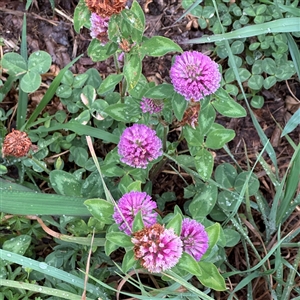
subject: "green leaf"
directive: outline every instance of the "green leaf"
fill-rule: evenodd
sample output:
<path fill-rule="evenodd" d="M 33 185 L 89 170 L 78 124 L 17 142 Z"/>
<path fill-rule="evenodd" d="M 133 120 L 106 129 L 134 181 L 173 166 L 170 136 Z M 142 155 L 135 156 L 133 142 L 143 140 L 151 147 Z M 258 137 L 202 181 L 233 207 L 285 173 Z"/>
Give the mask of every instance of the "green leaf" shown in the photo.
<path fill-rule="evenodd" d="M 128 28 L 131 33 L 132 40 L 135 42 L 140 43 L 142 40 L 144 30 L 145 20 L 145 16 L 143 19 L 142 15 L 143 16 L 140 6 L 137 4 L 133 7 L 137 10 L 138 14 L 138 15 L 134 12 L 133 11 L 131 7 L 131 10 L 124 9 L 121 13 L 124 22 L 127 23 Z M 138 12 L 138 6 L 140 10 Z"/>
<path fill-rule="evenodd" d="M 174 113 L 174 114 L 178 121 L 181 121 L 183 117 L 184 113 L 188 103 L 183 96 L 177 93 L 173 93 L 172 102 L 172 106 Z"/>
<path fill-rule="evenodd" d="M 248 83 L 249 88 L 253 89 L 254 90 L 260 90 L 262 88 L 264 79 L 263 76 L 259 75 L 253 75 L 249 78 Z"/>
<path fill-rule="evenodd" d="M 176 235 L 180 236 L 182 223 L 182 216 L 178 213 L 176 213 L 176 214 L 166 226 L 166 228 L 171 229 L 169 228 L 173 228 Z"/>
<path fill-rule="evenodd" d="M 204 107 L 204 108 L 200 110 L 198 121 L 199 126 L 198 124 L 200 130 L 203 135 L 207 134 L 207 133 L 211 128 L 211 127 L 214 122 L 216 117 L 216 113 L 215 110 L 210 102 Z"/>
<path fill-rule="evenodd" d="M 200 276 L 203 274 L 199 265 L 192 256 L 185 252 L 183 252 L 181 257 L 179 261 L 176 266 L 181 269 L 186 271 L 191 274 L 198 276 Z"/>
<path fill-rule="evenodd" d="M 247 115 L 246 111 L 241 105 L 234 101 L 230 95 L 223 89 L 219 88 L 215 94 L 215 96 L 216 100 L 212 102 L 212 104 L 217 111 L 221 114 L 228 117 L 235 118 L 244 117 Z"/>
<path fill-rule="evenodd" d="M 138 28 L 142 33 L 143 34 L 145 27 L 145 16 L 143 11 L 141 7 L 137 1 L 133 1 L 132 5 L 131 6 L 131 10 L 137 17 L 139 21 L 140 27 Z"/>
<path fill-rule="evenodd" d="M 27 70 L 27 64 L 23 57 L 20 55 L 16 53 L 5 53 L 1 62 L 2 68 L 9 70 L 6 72 L 10 75 L 18 75 L 26 72 Z"/>
<path fill-rule="evenodd" d="M 142 64 L 141 59 L 139 55 L 134 55 L 130 57 L 129 61 L 126 61 L 126 62 L 123 69 L 124 75 L 126 79 L 128 86 L 129 90 L 133 89 L 137 84 L 141 75 L 142 68 Z"/>
<path fill-rule="evenodd" d="M 77 196 L 81 194 L 81 187 L 82 183 L 76 179 L 76 178 L 73 174 L 60 170 L 53 170 L 52 172 L 51 170 L 49 177 L 51 185 L 55 192 L 61 195 L 72 196 Z"/>
<path fill-rule="evenodd" d="M 131 238 L 130 236 L 125 234 L 121 232 L 115 232 L 111 233 L 108 233 L 106 236 L 107 240 L 108 240 L 113 243 L 119 246 L 120 247 L 126 248 L 127 247 L 132 247 L 133 245 L 132 241 L 131 243 Z"/>
<path fill-rule="evenodd" d="M 211 211 L 214 207 L 216 203 L 217 200 L 218 190 L 216 186 L 211 184 L 208 184 L 203 186 L 199 192 L 195 195 L 189 206 L 189 211 L 193 219 L 200 221 L 204 219 Z"/>
<path fill-rule="evenodd" d="M 218 223 L 213 224 L 213 225 L 206 228 L 205 229 L 205 230 L 208 235 L 209 242 L 208 240 L 209 246 L 206 252 L 203 256 L 202 259 L 205 260 L 205 258 L 209 257 L 210 254 L 212 250 L 217 243 L 220 238 L 221 229 L 222 229 L 220 224 Z"/>
<path fill-rule="evenodd" d="M 213 156 L 209 151 L 205 149 L 202 149 L 197 152 L 197 156 L 195 156 L 195 164 L 197 171 L 203 180 L 207 180 L 211 177 L 213 169 L 214 161 Z"/>
<path fill-rule="evenodd" d="M 28 61 L 28 71 L 37 72 L 35 73 L 41 74 L 46 73 L 49 69 L 51 65 L 52 61 L 51 55 L 44 51 L 37 51 L 33 53 L 32 53 L 29 58 Z"/>
<path fill-rule="evenodd" d="M 101 199 L 89 199 L 84 202 L 87 208 L 94 217 L 101 222 L 102 222 L 106 224 L 111 224 L 113 223 L 112 216 L 114 212 L 114 207 L 112 204 L 105 200 Z"/>
<path fill-rule="evenodd" d="M 229 189 L 233 187 L 237 175 L 237 171 L 236 170 L 231 164 L 227 163 L 223 163 L 217 167 L 214 173 L 215 180 L 221 185 L 226 188 Z"/>
<path fill-rule="evenodd" d="M 88 28 L 90 25 L 90 17 L 91 13 L 89 9 L 87 7 L 85 0 L 80 0 L 78 4 L 75 9 L 73 21 L 74 23 L 74 28 L 77 34 L 78 33 L 79 33 L 81 28 L 84 26 Z"/>
<path fill-rule="evenodd" d="M 163 99 L 168 98 L 166 99 L 171 99 L 172 95 L 173 95 L 174 91 L 173 85 L 169 84 L 161 84 L 149 89 L 144 95 L 144 97 L 154 99 Z"/>
<path fill-rule="evenodd" d="M 221 191 L 218 195 L 218 204 L 222 211 L 225 212 L 232 212 L 238 204 L 239 200 L 238 196 L 235 194 L 231 192 L 227 191 Z"/>
<path fill-rule="evenodd" d="M 109 48 L 111 45 L 112 44 L 108 42 L 107 44 L 103 46 L 98 39 L 93 39 L 89 45 L 88 50 L 88 54 L 90 57 L 94 62 L 103 61 L 112 55 L 109 53 L 108 52 Z"/>
<path fill-rule="evenodd" d="M 276 84 L 277 80 L 275 76 L 270 76 L 266 78 L 265 78 L 263 83 L 263 87 L 267 90 L 269 89 Z"/>
<path fill-rule="evenodd" d="M 259 185 L 259 181 L 256 176 L 256 175 L 252 173 L 249 171 L 245 171 L 241 173 L 237 176 L 237 177 L 234 184 L 234 189 L 235 187 L 236 191 L 240 193 L 241 192 L 246 181 L 248 177 L 251 173 L 251 176 L 248 182 L 248 188 L 249 196 L 255 195 L 258 192 L 260 184 Z"/>
<path fill-rule="evenodd" d="M 133 250 L 128 250 L 130 251 L 127 251 L 123 258 L 122 263 L 122 270 L 125 274 L 126 273 L 136 264 L 136 259 L 135 259 Z"/>
<path fill-rule="evenodd" d="M 216 267 L 213 263 L 200 261 L 198 264 L 201 270 L 201 274 L 200 275 L 196 275 L 199 281 L 205 286 L 217 291 L 222 291 L 226 290 L 226 286 L 224 278 L 221 275 Z"/>
<path fill-rule="evenodd" d="M 122 80 L 123 76 L 123 74 L 111 74 L 104 80 L 103 80 L 97 92 L 100 94 L 103 94 L 111 90 L 114 90 L 115 86 Z"/>
<path fill-rule="evenodd" d="M 142 216 L 142 214 L 141 210 L 139 210 L 134 219 L 134 221 L 132 227 L 132 232 L 136 232 L 143 229 L 145 227 L 144 224 Z"/>
<path fill-rule="evenodd" d="M 41 77 L 38 73 L 30 71 L 28 71 L 22 78 L 20 82 L 20 88 L 26 93 L 31 93 L 37 90 L 39 87 L 41 83 Z"/>
<path fill-rule="evenodd" d="M 169 52 L 182 52 L 182 50 L 180 46 L 171 40 L 165 37 L 159 36 L 154 36 L 143 43 L 140 49 L 141 53 L 143 53 L 143 55 L 146 55 L 156 57 L 162 56 L 168 53 Z"/>
<path fill-rule="evenodd" d="M 183 135 L 187 142 L 188 142 L 189 146 L 202 146 L 204 140 L 204 136 L 200 130 L 197 130 L 192 128 L 188 126 L 184 126 L 183 129 Z"/>
<path fill-rule="evenodd" d="M 18 236 L 5 241 L 2 246 L 3 250 L 10 251 L 17 254 L 22 255 L 24 254 L 30 245 L 31 243 L 31 237 L 28 235 L 20 235 Z"/>
<path fill-rule="evenodd" d="M 220 149 L 227 143 L 232 140 L 235 136 L 235 131 L 230 129 L 216 129 L 211 131 L 210 131 L 208 135 L 207 136 L 206 143 L 206 147 L 212 149 Z"/>
<path fill-rule="evenodd" d="M 131 118 L 131 114 L 129 114 L 128 107 L 128 105 L 124 103 L 117 103 L 109 106 L 103 111 L 115 120 L 126 123 L 130 122 Z"/>
<path fill-rule="evenodd" d="M 241 238 L 241 235 L 235 230 L 227 228 L 223 229 L 223 230 L 225 237 L 226 243 L 226 247 L 232 247 L 236 246 L 239 242 Z"/>

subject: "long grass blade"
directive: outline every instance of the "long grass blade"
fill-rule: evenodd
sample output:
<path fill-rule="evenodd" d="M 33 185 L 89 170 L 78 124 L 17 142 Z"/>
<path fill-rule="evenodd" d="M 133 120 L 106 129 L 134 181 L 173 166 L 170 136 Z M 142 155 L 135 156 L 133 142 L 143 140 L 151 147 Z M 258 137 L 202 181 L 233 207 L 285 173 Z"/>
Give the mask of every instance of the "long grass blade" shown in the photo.
<path fill-rule="evenodd" d="M 250 37 L 259 35 L 264 34 L 272 33 L 295 32 L 300 31 L 300 17 L 295 17 L 293 18 L 287 18 L 279 19 L 261 24 L 254 25 L 250 25 L 227 33 L 217 34 L 210 36 L 204 36 L 200 38 L 192 39 L 186 42 L 187 43 L 201 44 L 202 43 L 208 43 L 233 39 L 238 39 Z"/>
<path fill-rule="evenodd" d="M 0 256 L 1 260 L 7 261 L 18 264 L 24 267 L 24 268 L 28 268 L 42 273 L 48 276 L 50 276 L 58 279 L 68 283 L 72 285 L 83 289 L 84 285 L 84 280 L 79 277 L 51 266 L 44 262 L 40 262 L 26 257 L 6 250 L 0 249 Z M 92 294 L 97 297 L 101 297 L 103 299 L 109 300 L 104 292 L 103 292 L 98 288 L 92 284 L 88 283 L 87 286 L 87 290 Z"/>
<path fill-rule="evenodd" d="M 0 192 L 1 193 L 0 200 L 0 211 L 6 213 L 10 214 L 25 215 L 61 215 L 86 216 L 91 216 L 91 214 L 83 203 L 87 198 L 74 197 L 59 195 L 51 194 L 47 194 L 32 192 L 24 192 L 5 190 L 1 189 Z"/>
<path fill-rule="evenodd" d="M 82 300 L 81 296 L 72 293 L 57 289 L 47 287 L 43 287 L 39 285 L 35 284 L 31 284 L 29 283 L 10 280 L 0 279 L 0 286 L 5 286 L 22 290 L 22 289 L 44 294 L 59 297 L 63 299 Z M 88 300 L 92 300 L 94 299 L 90 298 L 87 297 L 84 299 Z"/>

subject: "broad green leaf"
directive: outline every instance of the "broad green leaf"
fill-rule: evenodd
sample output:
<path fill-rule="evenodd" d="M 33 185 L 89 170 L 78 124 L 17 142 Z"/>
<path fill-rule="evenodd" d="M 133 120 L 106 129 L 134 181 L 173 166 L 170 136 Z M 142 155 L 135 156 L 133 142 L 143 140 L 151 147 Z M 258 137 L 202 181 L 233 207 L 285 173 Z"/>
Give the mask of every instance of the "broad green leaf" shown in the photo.
<path fill-rule="evenodd" d="M 119 246 L 120 247 L 126 248 L 129 247 L 133 247 L 133 243 L 131 241 L 131 237 L 128 235 L 124 233 L 120 232 L 114 232 L 112 233 L 108 233 L 106 236 L 107 240 L 108 240 L 113 243 Z"/>
<path fill-rule="evenodd" d="M 205 286 L 217 291 L 222 291 L 226 290 L 226 286 L 224 278 L 223 278 L 214 264 L 209 262 L 204 262 L 200 261 L 198 264 L 201 270 L 201 274 L 200 275 L 196 275 L 199 281 Z"/>
<path fill-rule="evenodd" d="M 2 246 L 3 250 L 9 251 L 22 255 L 24 254 L 30 245 L 31 241 L 31 237 L 28 235 L 21 235 L 17 236 L 5 241 Z"/>
<path fill-rule="evenodd" d="M 189 206 L 189 211 L 193 219 L 194 219 L 201 222 L 211 211 L 214 207 L 217 200 L 218 190 L 216 186 L 211 184 L 208 184 L 203 186 L 200 190 L 194 197 Z"/>
<path fill-rule="evenodd" d="M 188 103 L 183 96 L 177 93 L 173 93 L 172 102 L 172 106 L 174 113 L 174 114 L 178 121 L 181 121 L 183 117 L 184 113 Z"/>
<path fill-rule="evenodd" d="M 192 256 L 185 252 L 183 252 L 181 257 L 179 261 L 176 266 L 177 267 L 188 272 L 189 273 L 197 276 L 201 276 L 202 274 L 201 267 L 200 269 L 199 265 Z"/>
<path fill-rule="evenodd" d="M 249 171 L 245 171 L 237 175 L 235 180 L 234 187 L 236 190 L 236 191 L 240 193 L 241 192 L 246 181 L 248 177 L 251 173 L 251 176 L 248 182 L 248 192 L 250 196 L 254 195 L 258 192 L 260 184 L 255 174 L 254 174 Z"/>
<path fill-rule="evenodd" d="M 169 84 L 161 84 L 149 89 L 144 95 L 144 97 L 150 98 L 153 99 L 163 99 L 167 98 L 171 99 L 172 95 L 173 95 L 174 91 L 173 85 Z"/>
<path fill-rule="evenodd" d="M 141 210 L 139 210 L 134 219 L 134 221 L 132 227 L 132 232 L 136 232 L 143 229 L 145 226 L 143 221 L 142 214 Z"/>
<path fill-rule="evenodd" d="M 107 114 L 112 118 L 115 120 L 126 123 L 130 122 L 132 115 L 128 113 L 130 112 L 128 110 L 128 105 L 124 103 L 115 103 L 117 104 L 113 104 L 107 107 L 104 111 Z"/>
<path fill-rule="evenodd" d="M 98 39 L 93 39 L 89 45 L 88 50 L 88 54 L 93 61 L 95 62 L 99 61 L 103 61 L 107 59 L 107 58 L 111 56 L 112 55 L 108 53 L 109 46 L 110 48 L 111 43 L 107 43 L 107 44 L 103 46 Z"/>
<path fill-rule="evenodd" d="M 124 75 L 126 79 L 128 85 L 128 89 L 130 90 L 134 88 L 137 84 L 141 75 L 142 68 L 142 64 L 141 59 L 139 55 L 134 55 L 130 57 L 129 61 L 126 62 L 123 69 Z"/>
<path fill-rule="evenodd" d="M 77 196 L 81 195 L 81 187 L 82 183 L 76 179 L 76 178 L 73 174 L 60 170 L 53 170 L 52 172 L 51 170 L 49 177 L 51 185 L 55 192 L 61 195 L 72 196 Z"/>
<path fill-rule="evenodd" d="M 195 156 L 195 164 L 198 174 L 204 179 L 202 180 L 207 180 L 211 177 L 213 169 L 214 161 L 213 156 L 209 151 L 205 149 L 202 149 L 197 152 L 197 156 Z"/>
<path fill-rule="evenodd" d="M 140 49 L 141 53 L 145 55 L 156 57 L 162 56 L 168 53 L 169 52 L 182 52 L 182 50 L 180 46 L 171 40 L 165 37 L 159 36 L 154 36 L 143 43 Z"/>
<path fill-rule="evenodd" d="M 237 171 L 236 170 L 231 164 L 227 163 L 223 163 L 223 164 L 218 165 L 214 173 L 215 180 L 221 185 L 224 187 L 229 189 L 233 187 L 237 175 Z"/>
<path fill-rule="evenodd" d="M 236 246 L 239 242 L 241 238 L 241 235 L 235 230 L 227 228 L 223 229 L 223 230 L 225 237 L 226 243 L 226 247 L 232 247 Z"/>
<path fill-rule="evenodd" d="M 204 135 L 210 130 L 212 125 L 214 122 L 216 117 L 216 113 L 214 108 L 213 107 L 210 102 L 204 108 L 200 110 L 198 121 L 198 126 L 202 134 Z"/>
<path fill-rule="evenodd" d="M 211 131 L 210 131 L 208 135 L 207 136 L 206 143 L 206 147 L 212 149 L 220 149 L 227 143 L 232 140 L 235 136 L 235 131 L 230 129 L 216 129 Z"/>
<path fill-rule="evenodd" d="M 37 51 L 33 53 L 32 53 L 29 58 L 28 61 L 28 71 L 37 72 L 35 73 L 41 74 L 46 73 L 49 69 L 51 65 L 52 61 L 51 55 L 44 51 Z"/>
<path fill-rule="evenodd" d="M 108 77 L 103 80 L 97 92 L 100 94 L 103 94 L 109 91 L 114 89 L 117 84 L 122 80 L 123 76 L 123 74 L 110 74 Z"/>
<path fill-rule="evenodd" d="M 226 191 L 221 191 L 218 195 L 218 204 L 222 211 L 227 212 L 232 212 L 238 204 L 239 200 L 238 196 L 232 192 Z"/>
<path fill-rule="evenodd" d="M 219 88 L 215 94 L 215 96 L 216 100 L 212 102 L 212 104 L 217 111 L 221 114 L 228 117 L 235 118 L 244 117 L 247 115 L 246 111 L 241 105 L 234 101 L 230 95 L 223 89 Z"/>
<path fill-rule="evenodd" d="M 41 83 L 41 77 L 38 73 L 34 72 L 28 71 L 22 78 L 20 82 L 20 88 L 26 93 L 31 93 L 37 90 L 39 87 Z"/>
<path fill-rule="evenodd" d="M 91 13 L 89 9 L 87 7 L 85 0 L 80 0 L 75 9 L 73 21 L 74 21 L 74 28 L 77 34 L 78 33 L 79 33 L 81 28 L 84 26 L 88 28 L 89 28 L 90 24 L 90 17 Z"/>
<path fill-rule="evenodd" d="M 125 253 L 125 254 L 122 261 L 122 271 L 125 273 L 127 273 L 131 268 L 135 266 L 136 262 L 137 262 L 134 256 L 134 254 L 133 250 L 130 250 Z"/>
<path fill-rule="evenodd" d="M 140 27 L 138 28 L 143 34 L 145 27 L 145 16 L 143 11 L 141 7 L 137 1 L 133 1 L 132 5 L 131 6 L 131 10 L 137 17 L 139 21 Z"/>
<path fill-rule="evenodd" d="M 113 223 L 112 216 L 114 212 L 114 207 L 112 204 L 105 200 L 101 199 L 89 199 L 84 202 L 84 203 L 87 207 L 87 208 L 93 216 L 101 222 L 106 223 L 104 224 L 109 224 Z"/>
<path fill-rule="evenodd" d="M 261 89 L 263 85 L 264 79 L 262 75 L 253 75 L 249 78 L 248 83 L 249 88 L 253 89 L 254 90 L 259 90 Z"/>
<path fill-rule="evenodd" d="M 205 231 L 207 232 L 209 239 L 209 247 L 206 254 L 204 255 L 208 255 L 208 253 L 217 243 L 220 237 L 220 235 L 221 229 L 222 229 L 220 224 L 219 223 L 215 223 L 215 224 L 206 228 Z"/>
<path fill-rule="evenodd" d="M 203 146 L 204 138 L 204 136 L 202 132 L 201 133 L 198 127 L 195 129 L 189 126 L 184 126 L 183 129 L 183 135 L 189 145 L 189 147 L 194 146 Z"/>
<path fill-rule="evenodd" d="M 178 212 L 171 220 L 167 225 L 166 228 L 171 229 L 169 228 L 173 228 L 176 235 L 180 236 L 182 223 L 182 218 L 180 214 Z"/>
<path fill-rule="evenodd" d="M 3 57 L 1 62 L 2 68 L 9 70 L 7 71 L 9 75 L 17 75 L 25 73 L 27 70 L 27 64 L 23 57 L 20 55 L 16 53 L 5 53 Z"/>
<path fill-rule="evenodd" d="M 133 41 L 139 43 L 142 41 L 143 33 L 144 31 L 145 19 L 141 18 L 143 14 L 142 13 L 141 11 L 138 11 L 138 16 L 134 11 L 133 13 L 132 7 L 130 11 L 126 9 L 121 12 L 122 18 L 123 16 L 123 21 L 127 23 L 127 27 L 129 28 L 129 32 L 131 32 L 131 36 Z M 140 6 L 138 5 L 134 5 L 137 10 L 137 6 Z"/>

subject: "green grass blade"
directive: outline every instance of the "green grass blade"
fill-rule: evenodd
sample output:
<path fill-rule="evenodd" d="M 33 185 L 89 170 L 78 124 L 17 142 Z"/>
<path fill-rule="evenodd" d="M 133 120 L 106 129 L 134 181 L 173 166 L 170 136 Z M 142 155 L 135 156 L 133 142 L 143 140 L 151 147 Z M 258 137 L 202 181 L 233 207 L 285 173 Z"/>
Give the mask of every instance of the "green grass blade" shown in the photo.
<path fill-rule="evenodd" d="M 297 190 L 299 184 L 300 172 L 300 145 L 298 145 L 297 149 L 294 154 L 291 160 L 290 164 L 292 165 L 290 171 L 290 172 L 287 177 L 285 191 L 284 197 L 278 209 L 278 211 L 276 219 L 276 224 L 282 223 L 288 216 L 286 213 L 290 206 L 293 200 L 294 195 Z"/>
<path fill-rule="evenodd" d="M 22 282 L 10 280 L 0 279 L 0 286 L 5 286 L 13 288 L 20 289 L 29 290 L 38 293 L 59 297 L 63 299 L 81 300 L 82 298 L 81 296 L 68 292 L 65 291 L 52 288 L 40 286 L 41 285 L 26 283 L 27 282 Z M 85 299 L 89 300 L 93 300 L 94 299 L 88 298 Z"/>
<path fill-rule="evenodd" d="M 86 216 L 91 216 L 91 214 L 83 203 L 88 198 L 73 197 L 60 195 L 31 192 L 9 191 L 11 190 L 0 189 L 0 211 L 6 213 L 10 214 L 27 215 L 61 215 Z"/>
<path fill-rule="evenodd" d="M 192 39 L 185 43 L 195 43 L 193 44 L 209 43 L 218 41 L 222 41 L 232 39 L 237 39 L 250 37 L 259 35 L 264 34 L 272 33 L 295 32 L 300 31 L 300 17 L 295 17 L 293 18 L 285 18 L 279 19 L 261 24 L 251 25 L 226 33 L 221 34 L 217 34 L 210 36 L 204 36 L 200 38 Z"/>
<path fill-rule="evenodd" d="M 47 128 L 43 126 L 42 126 L 35 130 L 30 131 L 33 132 L 37 132 L 35 133 L 63 130 L 70 130 L 74 132 L 79 135 L 83 135 L 90 136 L 101 139 L 102 140 L 106 142 L 108 142 L 116 144 L 119 142 L 119 137 L 106 131 L 86 125 L 83 125 L 76 121 L 71 121 L 65 124 L 60 124 Z"/>
<path fill-rule="evenodd" d="M 55 93 L 65 73 L 82 55 L 80 55 L 71 62 L 59 72 L 59 73 L 53 81 L 42 99 L 30 117 L 25 125 L 26 129 L 30 128 L 32 123 L 33 123 L 42 111 L 51 100 Z"/>
<path fill-rule="evenodd" d="M 298 109 L 290 119 L 285 126 L 283 131 L 281 135 L 281 137 L 282 137 L 293 131 L 296 127 L 300 125 L 300 108 L 298 108 Z"/>
<path fill-rule="evenodd" d="M 28 94 L 22 90 L 20 88 L 19 90 L 19 94 L 17 110 L 17 129 L 21 129 L 25 122 L 27 114 L 28 98 Z M 24 59 L 27 63 L 28 56 L 27 45 L 27 29 L 26 31 L 27 23 L 26 18 L 26 14 L 25 12 L 23 19 L 22 33 L 21 44 L 20 54 Z"/>
<path fill-rule="evenodd" d="M 202 2 L 204 1 L 202 0 L 197 0 L 187 8 L 184 12 L 180 18 L 175 21 L 175 25 L 178 22 L 188 14 Z"/>
<path fill-rule="evenodd" d="M 292 35 L 288 33 L 286 33 L 286 36 L 288 41 L 288 45 L 291 56 L 294 63 L 295 67 L 298 77 L 299 80 L 300 78 L 300 56 L 299 45 L 297 45 Z M 299 32 L 300 30 L 300 25 L 299 26 Z M 300 21 L 298 22 L 300 23 Z"/>
<path fill-rule="evenodd" d="M 69 273 L 61 270 L 49 265 L 44 262 L 40 262 L 26 257 L 12 252 L 0 249 L 0 258 L 7 261 L 21 265 L 24 268 L 29 268 L 36 271 L 40 272 L 48 276 L 51 276 L 58 279 L 68 283 L 72 285 L 84 289 L 84 279 Z M 87 291 L 97 297 L 100 297 L 104 299 L 108 300 L 107 295 L 98 288 L 92 284 L 88 283 L 87 286 Z"/>

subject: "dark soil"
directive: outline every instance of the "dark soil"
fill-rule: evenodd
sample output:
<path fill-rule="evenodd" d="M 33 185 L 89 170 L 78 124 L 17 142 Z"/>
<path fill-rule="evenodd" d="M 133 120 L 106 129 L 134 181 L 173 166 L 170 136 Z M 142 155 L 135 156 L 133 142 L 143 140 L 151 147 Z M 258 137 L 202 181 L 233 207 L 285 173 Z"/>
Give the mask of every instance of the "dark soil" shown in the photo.
<path fill-rule="evenodd" d="M 56 11 L 52 10 L 48 0 L 35 0 L 27 13 L 27 38 L 29 55 L 32 51 L 41 50 L 47 51 L 52 57 L 53 63 L 51 70 L 43 79 L 44 85 L 37 92 L 30 95 L 29 106 L 30 110 L 34 110 L 55 75 L 76 56 L 84 54 L 72 68 L 72 72 L 79 74 L 90 68 L 96 68 L 104 79 L 114 70 L 112 60 L 94 63 L 87 55 L 87 48 L 91 40 L 88 29 L 82 29 L 79 35 L 75 32 L 71 21 L 77 1 L 61 0 L 56 1 Z M 294 151 L 285 138 L 280 138 L 281 132 L 278 126 L 284 127 L 287 121 L 300 105 L 296 98 L 300 98 L 300 84 L 294 80 L 279 83 L 270 90 L 261 92 L 265 99 L 265 103 L 262 109 L 253 110 L 257 119 L 276 152 L 281 176 L 285 174 L 292 155 Z M 174 22 L 182 16 L 183 11 L 180 5 L 180 1 L 174 0 L 138 0 L 146 14 L 146 35 L 150 37 L 156 35 L 168 37 L 178 43 L 185 50 L 191 49 L 209 53 L 213 45 L 189 45 L 183 43 L 189 39 L 199 37 L 203 34 L 194 24 L 192 18 L 183 18 L 178 23 Z M 224 126 L 235 130 L 237 136 L 228 146 L 242 168 L 247 169 L 249 161 L 252 167 L 256 160 L 256 156 L 263 148 L 249 114 L 246 118 L 234 119 L 218 116 L 216 121 Z M 19 52 L 23 18 L 26 2 L 0 0 L 0 35 L 4 40 L 4 45 L 0 47 L 0 55 L 13 51 Z M 177 198 L 176 204 L 184 206 L 183 191 L 186 183 L 166 164 L 164 169 L 154 180 L 154 189 L 153 194 L 161 194 L 168 191 L 175 191 Z M 155 58 L 147 57 L 143 63 L 143 72 L 147 79 L 158 83 L 165 82 L 170 82 L 169 71 L 173 54 L 169 54 L 161 58 Z M 261 182 L 262 191 L 266 199 L 271 203 L 275 192 L 263 169 L 258 164 L 254 170 Z M 240 270 L 245 269 L 243 247 L 239 245 L 227 251 L 230 264 Z M 270 299 L 269 290 L 263 279 L 257 279 L 253 285 L 256 295 L 255 299 Z M 17 93 L 12 90 L 0 105 L 5 111 L 17 107 Z M 233 162 L 225 151 L 217 151 L 215 155 L 216 166 L 223 162 Z M 63 108 L 58 99 L 53 99 L 48 112 L 52 113 Z M 297 145 L 300 140 L 300 131 L 295 130 L 290 136 Z M 240 281 L 242 277 L 237 276 L 230 279 L 233 288 Z M 259 245 L 260 241 L 252 232 L 251 240 Z M 0 79 L 5 82 L 7 75 L 0 73 Z M 216 299 L 226 299 L 224 294 L 220 293 Z M 192 182 L 188 176 L 183 175 L 188 184 Z M 246 292 L 240 295 L 240 299 L 245 299 Z M 268 156 L 264 156 L 267 162 L 272 165 Z M 13 129 L 14 125 L 13 118 L 9 124 Z M 261 216 L 253 216 L 259 221 Z M 168 208 L 174 204 L 168 202 Z M 287 232 L 292 225 L 286 227 Z M 172 138 L 176 139 L 176 133 Z"/>

